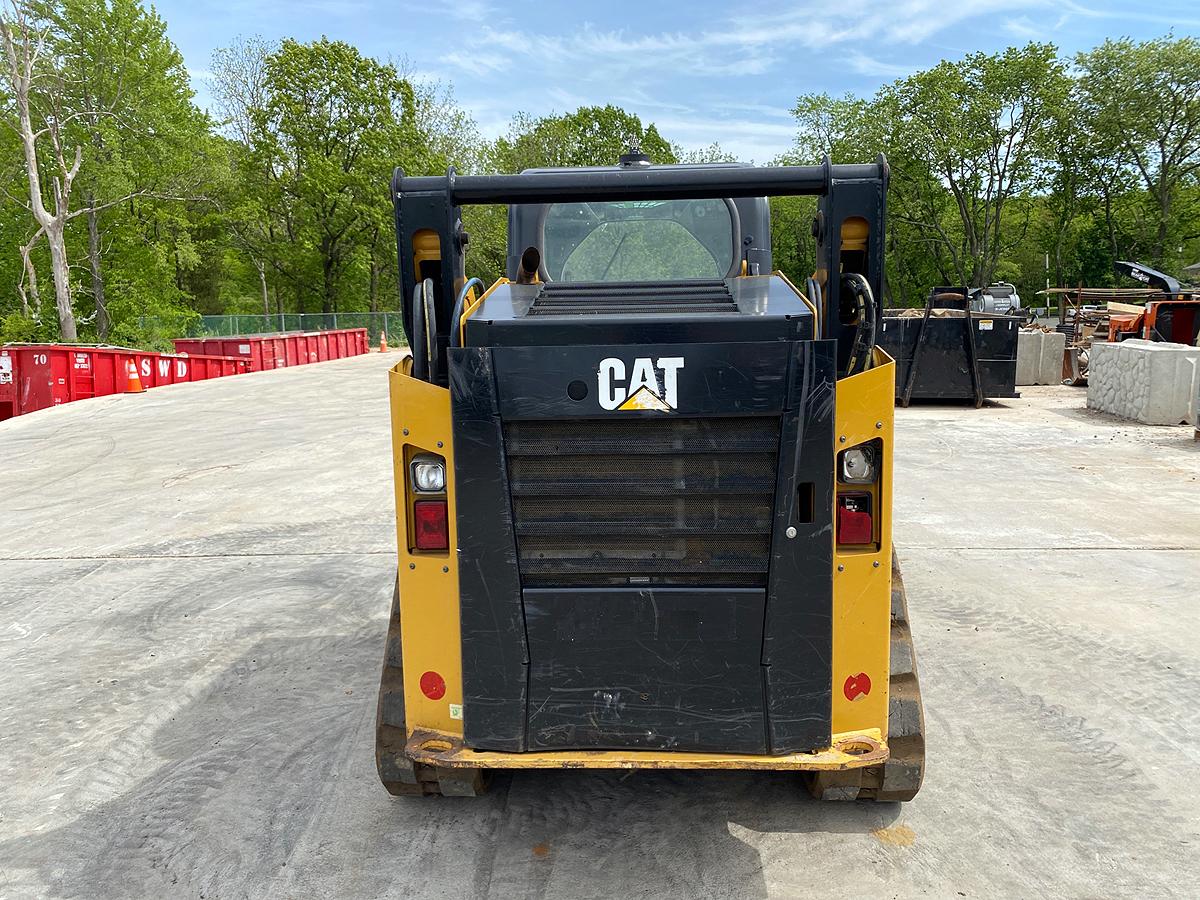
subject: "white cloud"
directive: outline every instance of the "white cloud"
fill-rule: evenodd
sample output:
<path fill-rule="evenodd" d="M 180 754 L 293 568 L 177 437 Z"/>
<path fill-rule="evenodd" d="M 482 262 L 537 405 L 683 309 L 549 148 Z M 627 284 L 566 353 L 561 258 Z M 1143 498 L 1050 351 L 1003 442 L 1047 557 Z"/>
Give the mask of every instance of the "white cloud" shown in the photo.
<path fill-rule="evenodd" d="M 468 46 L 478 51 L 472 59 L 489 58 L 481 64 L 495 71 L 533 68 L 548 72 L 576 71 L 598 78 L 629 79 L 651 71 L 673 76 L 720 77 L 759 75 L 786 65 L 803 66 L 803 50 L 826 50 L 885 37 L 889 44 L 916 45 L 959 23 L 988 15 L 1009 13 L 1011 22 L 1028 22 L 1015 14 L 1025 10 L 1058 10 L 1074 8 L 1074 0 L 957 0 L 951 5 L 942 0 L 865 0 L 852 17 L 835 26 L 828 23 L 828 6 L 809 1 L 778 12 L 757 14 L 751 22 L 736 19 L 698 30 L 637 33 L 625 29 L 604 30 L 585 22 L 573 31 L 536 33 L 489 24 L 465 39 Z M 855 49 L 850 63 L 857 74 L 893 77 L 911 72 L 911 68 L 882 63 Z"/>
<path fill-rule="evenodd" d="M 750 19 L 698 17 L 696 26 L 646 32 L 634 24 L 616 28 L 552 17 L 521 28 L 483 2 L 468 0 L 466 7 L 478 26 L 460 35 L 454 56 L 442 58 L 446 77 L 457 80 L 457 74 L 469 70 L 486 82 L 507 84 L 495 97 L 476 89 L 480 102 L 467 102 L 485 134 L 501 134 L 514 111 L 523 109 L 535 115 L 567 111 L 582 105 L 614 103 L 656 123 L 663 135 L 692 149 L 717 142 L 743 159 L 769 160 L 790 146 L 796 134 L 787 102 L 777 106 L 740 90 L 743 76 L 769 76 L 788 86 L 791 96 L 828 85 L 831 68 L 875 82 L 907 76 L 946 51 L 954 56 L 981 47 L 973 42 L 954 52 L 936 48 L 938 39 L 962 41 L 962 26 L 969 22 L 993 35 L 1013 34 L 1022 40 L 1044 38 L 1075 16 L 1108 16 L 1070 0 L 864 0 L 850 16 L 830 17 L 828 4 L 807 0 L 781 8 L 760 10 Z M 454 0 L 434 0 L 450 10 Z"/>
<path fill-rule="evenodd" d="M 848 55 L 847 60 L 852 70 L 860 75 L 885 78 L 900 78 L 911 74 L 916 68 L 911 65 L 903 65 L 888 63 L 855 50 Z"/>
<path fill-rule="evenodd" d="M 421 2 L 404 2 L 399 4 L 399 8 L 411 14 L 419 15 L 433 21 L 448 17 L 456 20 L 480 23 L 486 20 L 494 20 L 501 14 L 498 8 L 486 0 L 421 0 Z"/>
<path fill-rule="evenodd" d="M 1004 22 L 1005 31 L 1019 38 L 1030 40 L 1035 40 L 1045 36 L 1045 29 L 1037 26 L 1027 17 L 1022 15 L 1014 18 L 1007 18 Z"/>
<path fill-rule="evenodd" d="M 739 110 L 744 113 L 750 114 L 754 114 L 760 117 L 769 118 L 784 119 L 790 122 L 793 117 L 791 110 L 787 108 L 760 103 L 741 101 L 738 106 Z"/>
<path fill-rule="evenodd" d="M 297 5 L 302 9 L 327 16 L 344 18 L 365 16 L 370 14 L 370 9 L 366 0 L 301 0 Z"/>
<path fill-rule="evenodd" d="M 1057 5 L 1069 12 L 1086 18 L 1116 20 L 1122 20 L 1134 23 L 1160 24 L 1179 29 L 1200 27 L 1200 18 L 1161 14 L 1143 9 L 1136 11 L 1129 9 L 1099 9 L 1085 6 L 1071 0 L 1059 0 Z M 1195 12 L 1195 6 L 1191 11 Z"/>
<path fill-rule="evenodd" d="M 654 120 L 661 133 L 670 139 L 676 141 L 686 149 L 701 149 L 715 142 L 739 160 L 745 162 L 766 163 L 790 146 L 796 135 L 796 126 L 790 122 L 765 122 L 760 119 L 714 117 L 710 115 L 694 117 L 659 117 Z"/>

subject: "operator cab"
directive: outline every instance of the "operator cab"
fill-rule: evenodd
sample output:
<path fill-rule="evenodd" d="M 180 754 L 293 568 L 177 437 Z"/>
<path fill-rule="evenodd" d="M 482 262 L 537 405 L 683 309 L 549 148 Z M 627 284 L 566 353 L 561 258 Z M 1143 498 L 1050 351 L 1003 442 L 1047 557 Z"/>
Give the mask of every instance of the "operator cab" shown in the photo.
<path fill-rule="evenodd" d="M 565 342 L 567 328 L 573 341 L 620 343 L 645 339 L 648 332 L 662 342 L 695 341 L 812 340 L 815 333 L 811 307 L 781 279 L 771 277 L 770 213 L 767 198 L 692 198 L 511 205 L 509 210 L 507 282 L 495 287 L 466 321 L 464 346 L 549 345 Z M 654 167 L 643 155 L 625 154 L 619 166 L 575 170 L 529 169 L 523 175 L 570 172 L 615 172 L 628 169 L 706 172 L 748 168 L 737 163 Z"/>
<path fill-rule="evenodd" d="M 542 281 L 636 281 L 690 278 L 727 278 L 745 274 L 767 274 L 772 270 L 769 205 L 766 197 L 732 198 L 690 198 L 667 200 L 621 200 L 606 202 L 531 204 L 514 205 L 509 207 L 507 274 L 511 280 L 519 280 L 521 255 L 530 245 L 539 248 L 543 263 L 538 273 Z M 735 163 L 660 166 L 647 163 L 637 166 L 637 172 L 701 173 L 750 167 Z M 523 176 L 571 172 L 619 173 L 632 167 L 623 165 L 577 169 L 550 168 L 525 170 Z"/>

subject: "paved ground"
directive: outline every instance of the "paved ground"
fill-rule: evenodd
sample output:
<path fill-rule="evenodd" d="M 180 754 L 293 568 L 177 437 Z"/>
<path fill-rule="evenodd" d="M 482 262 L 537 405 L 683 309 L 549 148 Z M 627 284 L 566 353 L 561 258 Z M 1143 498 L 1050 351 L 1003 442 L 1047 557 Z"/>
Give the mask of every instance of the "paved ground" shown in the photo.
<path fill-rule="evenodd" d="M 384 370 L 394 354 L 87 401 L 0 425 L 0 897 L 806 897 L 1192 897 L 1200 856 L 1200 501 L 1200 449 L 1187 429 L 1138 428 L 1084 411 L 1082 391 L 1045 388 L 982 411 L 927 406 L 899 412 L 898 529 L 927 701 L 930 766 L 924 790 L 911 805 L 825 805 L 808 800 L 792 777 L 756 775 L 543 773 L 502 779 L 481 801 L 393 800 L 377 785 L 371 756 L 375 695 L 393 568 L 393 532 Z"/>

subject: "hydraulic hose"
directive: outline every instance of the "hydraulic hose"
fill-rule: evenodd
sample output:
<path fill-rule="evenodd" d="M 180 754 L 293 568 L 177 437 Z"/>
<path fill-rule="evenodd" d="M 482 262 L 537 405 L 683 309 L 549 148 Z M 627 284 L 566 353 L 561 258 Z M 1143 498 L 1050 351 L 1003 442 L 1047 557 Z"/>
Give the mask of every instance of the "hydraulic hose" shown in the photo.
<path fill-rule="evenodd" d="M 414 378 L 425 381 L 430 381 L 430 356 L 427 335 L 427 322 L 425 310 L 425 282 L 418 282 L 415 286 L 412 299 L 413 308 L 412 312 L 413 332 L 411 339 L 411 349 L 413 357 L 412 374 Z"/>
<path fill-rule="evenodd" d="M 826 337 L 825 328 L 827 317 L 820 283 L 815 278 L 810 276 L 807 280 L 807 289 L 809 298 L 817 312 L 817 320 L 814 324 L 814 333 L 820 337 Z"/>
<path fill-rule="evenodd" d="M 461 347 L 461 333 L 459 325 L 465 305 L 467 295 L 473 287 L 477 287 L 481 292 L 484 288 L 483 282 L 478 278 L 471 278 L 464 285 L 458 294 L 453 310 L 450 323 L 449 346 L 454 347 Z"/>
<path fill-rule="evenodd" d="M 847 273 L 842 276 L 841 286 L 855 297 L 857 313 L 857 324 L 855 336 L 845 374 L 849 375 L 863 371 L 869 368 L 876 342 L 877 305 L 869 283 L 865 277 L 857 273 Z"/>

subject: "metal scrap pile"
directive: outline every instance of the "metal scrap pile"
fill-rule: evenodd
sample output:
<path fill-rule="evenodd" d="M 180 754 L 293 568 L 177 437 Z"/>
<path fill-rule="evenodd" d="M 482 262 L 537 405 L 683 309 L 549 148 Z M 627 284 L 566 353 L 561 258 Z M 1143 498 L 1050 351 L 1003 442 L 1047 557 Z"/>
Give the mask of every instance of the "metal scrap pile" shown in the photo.
<path fill-rule="evenodd" d="M 1075 386 L 1086 385 L 1090 349 L 1095 341 L 1107 342 L 1109 334 L 1110 304 L 1144 303 L 1149 298 L 1160 296 L 1160 292 L 1152 289 L 1098 288 L 1052 288 L 1038 293 L 1059 298 L 1059 324 L 1056 329 L 1068 337 L 1063 362 L 1063 383 Z"/>

